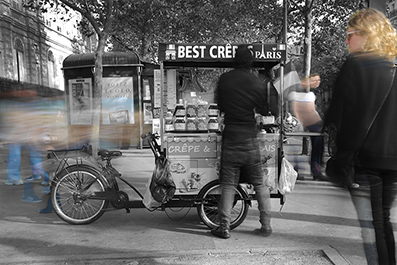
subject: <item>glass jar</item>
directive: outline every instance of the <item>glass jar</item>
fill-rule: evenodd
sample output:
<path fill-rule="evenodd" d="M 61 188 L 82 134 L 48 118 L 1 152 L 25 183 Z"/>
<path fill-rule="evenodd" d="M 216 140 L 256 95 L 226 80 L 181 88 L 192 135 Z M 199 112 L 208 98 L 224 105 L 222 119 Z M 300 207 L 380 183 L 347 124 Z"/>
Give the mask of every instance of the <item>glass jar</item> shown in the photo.
<path fill-rule="evenodd" d="M 186 121 L 184 117 L 182 118 L 183 117 L 179 117 L 175 119 L 174 124 L 174 130 L 177 131 L 186 131 Z"/>
<path fill-rule="evenodd" d="M 197 117 L 197 106 L 193 104 L 188 104 L 186 108 L 186 117 Z"/>
<path fill-rule="evenodd" d="M 176 117 L 185 117 L 186 115 L 186 110 L 183 104 L 177 104 L 175 108 L 174 115 Z"/>
<path fill-rule="evenodd" d="M 219 112 L 217 104 L 210 104 L 208 108 L 208 116 L 213 117 L 217 117 L 219 114 Z"/>
<path fill-rule="evenodd" d="M 191 118 L 187 118 L 186 125 L 186 130 L 189 131 L 196 131 L 197 129 L 197 123 L 196 118 L 195 118 L 189 117 Z"/>
<path fill-rule="evenodd" d="M 207 126 L 209 131 L 212 132 L 218 132 L 219 130 L 219 123 L 217 118 L 213 117 L 211 117 L 208 122 L 208 126 Z"/>
<path fill-rule="evenodd" d="M 174 129 L 173 118 L 171 117 L 166 117 L 165 119 L 165 123 L 164 128 L 166 132 L 170 132 L 174 131 Z"/>
<path fill-rule="evenodd" d="M 201 118 L 203 117 L 199 118 L 198 117 L 197 124 L 197 130 L 200 131 L 206 131 L 208 130 L 207 125 L 207 123 L 206 118 Z"/>

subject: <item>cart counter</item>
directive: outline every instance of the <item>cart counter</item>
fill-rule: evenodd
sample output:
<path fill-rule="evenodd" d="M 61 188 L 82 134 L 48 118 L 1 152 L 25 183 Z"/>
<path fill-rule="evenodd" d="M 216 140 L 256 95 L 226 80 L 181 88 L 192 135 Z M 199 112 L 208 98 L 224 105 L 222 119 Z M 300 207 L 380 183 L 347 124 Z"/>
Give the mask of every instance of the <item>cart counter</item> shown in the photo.
<path fill-rule="evenodd" d="M 165 133 L 164 138 L 163 147 L 165 148 L 167 156 L 170 162 L 170 170 L 177 188 L 176 194 L 197 194 L 203 186 L 219 177 L 221 147 L 221 142 L 222 138 L 220 134 L 214 133 Z M 267 185 L 271 186 L 272 193 L 277 193 L 278 175 L 278 146 L 279 134 L 266 134 L 259 137 L 260 143 L 261 157 L 263 164 L 263 173 Z"/>

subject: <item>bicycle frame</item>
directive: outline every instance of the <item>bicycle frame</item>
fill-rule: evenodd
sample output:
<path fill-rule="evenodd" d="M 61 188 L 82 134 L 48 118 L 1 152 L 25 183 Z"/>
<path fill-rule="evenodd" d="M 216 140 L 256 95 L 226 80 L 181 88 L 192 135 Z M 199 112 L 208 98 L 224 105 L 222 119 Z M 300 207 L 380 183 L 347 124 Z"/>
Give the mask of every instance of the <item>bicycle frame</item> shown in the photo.
<path fill-rule="evenodd" d="M 81 157 L 73 157 L 71 150 L 60 150 L 51 152 L 52 156 L 57 158 L 60 163 L 57 169 L 57 173 L 53 179 L 51 191 L 51 199 L 53 203 L 55 213 L 63 220 L 71 224 L 86 224 L 91 223 L 100 218 L 108 208 L 109 203 L 116 209 L 125 209 L 128 214 L 132 208 L 147 208 L 143 203 L 144 197 L 134 185 L 121 176 L 121 175 L 112 165 L 111 160 L 122 155 L 120 151 L 99 150 L 98 154 L 99 158 L 106 163 L 96 166 L 88 164 L 83 164 L 85 160 Z M 217 222 L 218 208 L 221 192 L 219 180 L 217 179 L 204 185 L 198 194 L 180 194 L 175 196 L 158 207 L 150 210 L 164 210 L 167 208 L 180 207 L 178 208 L 191 207 L 196 207 L 200 218 L 204 224 L 211 228 L 215 228 L 219 225 Z M 249 206 L 252 206 L 250 201 L 256 198 L 247 192 L 240 185 L 235 188 L 236 194 L 232 212 L 233 218 L 230 226 L 234 228 L 241 224 L 247 215 Z M 148 137 L 149 145 L 155 155 L 155 159 L 166 159 L 164 153 L 156 141 L 156 135 L 150 133 L 142 137 Z M 118 181 L 121 181 L 133 190 L 141 199 L 129 201 L 128 194 L 120 189 Z M 81 148 L 76 151 L 80 155 L 91 155 L 86 152 L 81 153 Z M 70 164 L 68 160 L 74 158 L 75 164 Z"/>

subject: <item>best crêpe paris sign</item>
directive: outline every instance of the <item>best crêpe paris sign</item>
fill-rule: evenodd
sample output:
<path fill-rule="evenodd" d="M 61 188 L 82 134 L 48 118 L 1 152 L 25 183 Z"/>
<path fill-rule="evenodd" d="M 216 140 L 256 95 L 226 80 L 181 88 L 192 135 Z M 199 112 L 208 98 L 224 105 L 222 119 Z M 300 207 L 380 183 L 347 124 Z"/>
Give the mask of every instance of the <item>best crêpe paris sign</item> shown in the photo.
<path fill-rule="evenodd" d="M 235 52 L 240 44 L 197 44 L 161 43 L 159 46 L 159 52 L 158 57 L 160 61 L 199 61 L 230 61 L 234 58 Z M 245 44 L 253 53 L 257 62 L 264 61 L 278 61 L 286 59 L 286 44 L 267 44 L 257 43 L 255 44 Z"/>

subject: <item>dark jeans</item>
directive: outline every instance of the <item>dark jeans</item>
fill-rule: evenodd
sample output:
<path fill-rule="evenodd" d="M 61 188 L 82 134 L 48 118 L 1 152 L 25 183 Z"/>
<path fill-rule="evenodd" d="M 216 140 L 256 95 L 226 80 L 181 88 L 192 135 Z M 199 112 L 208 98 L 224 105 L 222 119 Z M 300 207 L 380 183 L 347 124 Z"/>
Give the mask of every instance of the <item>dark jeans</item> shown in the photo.
<path fill-rule="evenodd" d="M 235 194 L 234 188 L 242 181 L 241 176 L 247 182 L 253 185 L 255 191 L 258 204 L 258 209 L 260 213 L 259 220 L 263 228 L 270 229 L 271 213 L 271 208 L 270 189 L 265 183 L 262 168 L 261 156 L 259 148 L 259 143 L 254 126 L 252 130 L 245 130 L 245 128 L 227 125 L 223 133 L 220 176 L 221 186 L 221 196 L 219 206 L 219 213 L 220 225 L 225 228 L 229 229 L 231 220 L 231 211 L 233 206 L 233 202 Z"/>
<path fill-rule="evenodd" d="M 392 224 L 390 221 L 390 209 L 392 208 L 397 192 L 397 171 L 391 170 L 382 170 L 359 168 L 358 173 L 367 175 L 370 186 L 371 204 L 373 221 L 374 231 L 375 229 L 376 244 L 379 264 L 384 265 L 396 265 L 395 246 L 395 242 Z"/>
<path fill-rule="evenodd" d="M 311 136 L 311 143 L 312 147 L 311 154 L 311 171 L 313 175 L 316 175 L 321 174 L 322 164 L 323 155 L 324 149 L 324 140 L 322 136 Z M 322 130 L 322 126 L 314 125 L 310 125 L 312 126 L 307 126 L 306 129 L 310 132 L 321 132 Z"/>

